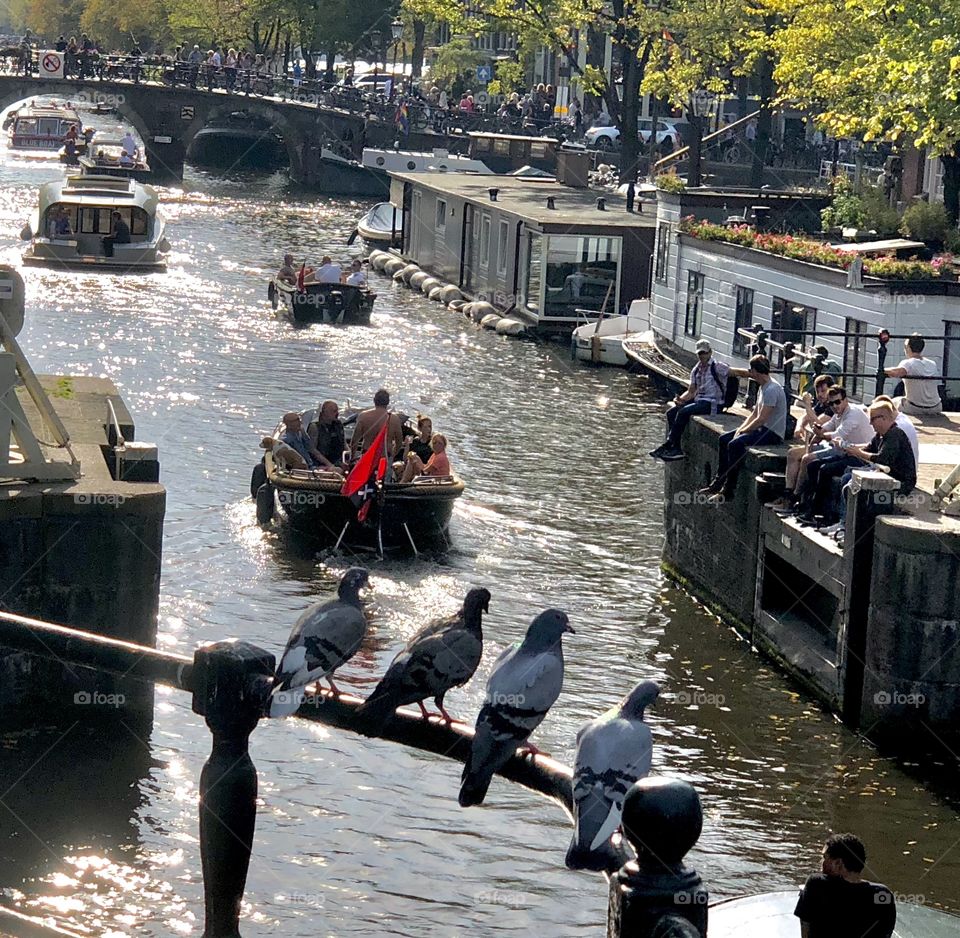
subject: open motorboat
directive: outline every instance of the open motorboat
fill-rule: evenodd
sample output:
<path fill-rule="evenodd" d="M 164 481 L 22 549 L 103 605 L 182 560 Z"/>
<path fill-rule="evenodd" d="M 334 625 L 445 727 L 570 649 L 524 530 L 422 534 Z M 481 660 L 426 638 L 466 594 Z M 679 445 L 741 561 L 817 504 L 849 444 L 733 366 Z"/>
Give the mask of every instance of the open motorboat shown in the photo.
<path fill-rule="evenodd" d="M 377 482 L 367 515 L 361 520 L 358 516 L 358 506 L 353 499 L 341 494 L 345 475 L 332 470 L 289 469 L 278 463 L 269 450 L 254 471 L 250 489 L 257 503 L 257 519 L 262 524 L 269 522 L 279 508 L 280 515 L 297 530 L 325 546 L 372 549 L 380 552 L 418 550 L 448 546 L 447 533 L 455 502 L 464 493 L 464 483 L 454 475 L 442 477 L 421 476 L 408 483 Z M 350 438 L 357 414 L 342 416 L 346 439 Z M 307 428 L 316 418 L 316 409 L 302 413 L 302 425 Z M 274 437 L 279 439 L 284 429 L 281 423 L 275 430 Z"/>
<path fill-rule="evenodd" d="M 150 178 L 151 168 L 138 152 L 136 156 L 131 156 L 125 151 L 120 141 L 101 141 L 97 139 L 78 160 L 83 175 L 116 176 L 131 178 L 143 182 Z"/>
<path fill-rule="evenodd" d="M 82 125 L 80 116 L 72 106 L 61 106 L 55 103 L 42 105 L 32 104 L 21 107 L 9 114 L 4 122 L 4 129 L 8 130 L 10 147 L 14 149 L 33 150 L 49 150 L 56 151 L 60 149 L 71 127 L 75 128 L 76 134 L 81 135 Z"/>
<path fill-rule="evenodd" d="M 31 222 L 21 231 L 21 237 L 32 242 L 22 256 L 25 264 L 151 272 L 165 270 L 165 255 L 169 248 L 155 190 L 132 179 L 97 175 L 71 175 L 63 179 L 44 184 L 40 189 L 38 210 Z M 111 232 L 112 216 L 115 211 L 120 213 L 130 232 L 130 242 L 113 244 L 113 256 L 108 256 L 103 240 Z M 69 226 L 69 233 L 58 233 L 58 224 L 65 216 Z"/>
<path fill-rule="evenodd" d="M 379 202 L 357 223 L 356 231 L 365 242 L 373 246 L 383 248 L 394 246 L 399 246 L 402 235 L 402 213 L 389 202 Z"/>
<path fill-rule="evenodd" d="M 571 339 L 571 351 L 579 361 L 622 367 L 628 366 L 632 363 L 624 348 L 624 341 L 639 336 L 649 329 L 649 299 L 634 300 L 626 315 L 615 316 L 597 319 L 580 326 L 573 331 Z"/>
<path fill-rule="evenodd" d="M 268 297 L 275 311 L 282 309 L 285 316 L 298 325 L 318 323 L 338 325 L 368 325 L 376 294 L 366 288 L 347 284 L 306 282 L 301 287 L 275 277 L 268 285 Z"/>

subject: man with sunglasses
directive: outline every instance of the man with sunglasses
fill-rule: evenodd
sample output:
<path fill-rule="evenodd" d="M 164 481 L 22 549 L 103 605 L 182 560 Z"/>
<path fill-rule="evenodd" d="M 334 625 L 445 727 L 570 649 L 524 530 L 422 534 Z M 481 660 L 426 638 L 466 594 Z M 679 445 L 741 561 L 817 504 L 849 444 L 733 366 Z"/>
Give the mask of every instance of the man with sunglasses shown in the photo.
<path fill-rule="evenodd" d="M 695 344 L 699 363 L 692 369 L 688 389 L 676 396 L 667 412 L 668 436 L 664 443 L 650 452 L 650 456 L 667 461 L 683 459 L 684 455 L 680 447 L 680 440 L 687 425 L 692 417 L 698 415 L 716 414 L 723 406 L 727 379 L 730 372 L 729 366 L 713 359 L 711 346 L 707 340 L 701 339 Z"/>

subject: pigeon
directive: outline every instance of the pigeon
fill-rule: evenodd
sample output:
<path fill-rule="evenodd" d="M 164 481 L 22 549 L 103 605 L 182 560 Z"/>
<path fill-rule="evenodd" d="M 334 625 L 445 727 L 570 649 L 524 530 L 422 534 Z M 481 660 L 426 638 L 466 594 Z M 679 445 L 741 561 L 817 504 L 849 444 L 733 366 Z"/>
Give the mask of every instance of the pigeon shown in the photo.
<path fill-rule="evenodd" d="M 294 626 L 277 670 L 267 712 L 270 717 L 285 716 L 296 711 L 302 702 L 305 685 L 325 677 L 334 693 L 340 694 L 332 680 L 332 674 L 358 651 L 364 637 L 367 625 L 358 592 L 368 583 L 369 573 L 364 567 L 351 567 L 343 576 L 338 588 L 338 598 L 315 604 L 300 616 Z"/>
<path fill-rule="evenodd" d="M 548 608 L 533 620 L 522 643 L 511 646 L 497 658 L 487 683 L 485 703 L 478 716 L 470 753 L 463 770 L 459 801 L 462 808 L 481 804 L 494 774 L 502 767 L 542 721 L 561 691 L 564 667 L 561 641 L 563 633 L 574 631 L 565 612 Z M 529 744 L 526 750 L 536 753 L 536 748 Z"/>
<path fill-rule="evenodd" d="M 489 611 L 490 592 L 484 588 L 474 588 L 467 593 L 460 612 L 430 623 L 413 636 L 391 664 L 385 675 L 357 713 L 360 731 L 369 736 L 378 735 L 398 706 L 417 703 L 425 719 L 429 715 L 422 701 L 428 697 L 433 697 L 444 721 L 448 723 L 454 722 L 442 705 L 446 692 L 467 682 L 475 673 L 482 656 L 482 614 Z"/>
<path fill-rule="evenodd" d="M 581 728 L 578 734 L 573 781 L 575 828 L 565 861 L 568 868 L 601 871 L 620 867 L 627 858 L 609 840 L 620 824 L 624 797 L 634 782 L 648 774 L 651 766 L 652 740 L 650 729 L 644 722 L 644 710 L 656 701 L 660 688 L 653 680 L 641 682 L 616 706 Z"/>

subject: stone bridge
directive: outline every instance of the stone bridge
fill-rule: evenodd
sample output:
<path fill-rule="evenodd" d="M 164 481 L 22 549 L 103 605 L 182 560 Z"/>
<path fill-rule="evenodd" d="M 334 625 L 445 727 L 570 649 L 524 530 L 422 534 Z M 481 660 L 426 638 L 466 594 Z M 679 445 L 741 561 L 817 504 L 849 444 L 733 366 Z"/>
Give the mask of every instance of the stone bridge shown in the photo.
<path fill-rule="evenodd" d="M 362 115 L 345 110 L 320 106 L 312 102 L 228 92 L 218 89 L 210 91 L 160 83 L 85 79 L 52 79 L 23 76 L 0 75 L 0 111 L 18 102 L 49 94 L 73 102 L 90 103 L 103 102 L 115 108 L 125 121 L 135 128 L 145 143 L 146 156 L 157 182 L 182 180 L 186 152 L 195 135 L 214 119 L 241 110 L 266 120 L 272 130 L 283 139 L 289 158 L 290 174 L 293 181 L 309 185 L 317 183 L 319 175 L 318 158 L 322 144 L 349 139 L 359 146 L 364 123 Z"/>

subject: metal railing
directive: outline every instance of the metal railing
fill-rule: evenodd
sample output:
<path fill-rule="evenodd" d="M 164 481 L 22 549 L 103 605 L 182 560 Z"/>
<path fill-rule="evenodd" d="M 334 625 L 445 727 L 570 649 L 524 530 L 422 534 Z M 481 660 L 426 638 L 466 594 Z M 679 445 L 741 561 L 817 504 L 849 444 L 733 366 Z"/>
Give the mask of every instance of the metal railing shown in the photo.
<path fill-rule="evenodd" d="M 204 938 L 239 938 L 240 915 L 255 831 L 258 775 L 249 753 L 249 736 L 257 726 L 274 685 L 275 659 L 271 653 L 245 642 L 222 641 L 197 649 L 193 658 L 0 611 L 0 646 L 57 661 L 190 692 L 193 712 L 204 717 L 212 735 L 212 751 L 200 774 L 199 837 L 204 887 Z M 609 886 L 608 938 L 653 938 L 662 924 L 677 918 L 678 935 L 706 938 L 706 892 L 698 875 L 681 864 L 684 856 L 697 841 L 702 825 L 702 810 L 696 792 L 687 782 L 649 777 L 636 784 L 624 802 L 623 831 L 638 860 L 606 870 Z M 474 730 L 466 725 L 424 720 L 416 710 L 400 709 L 379 735 L 383 738 L 461 761 L 469 758 Z M 574 810 L 571 769 L 545 756 L 513 756 L 498 774 L 556 801 L 571 818 Z M 356 718 L 362 699 L 319 689 L 300 708 L 298 716 L 356 732 L 362 722 Z M 663 857 L 673 858 L 670 875 L 663 875 Z M 630 855 L 622 848 L 617 861 Z"/>

